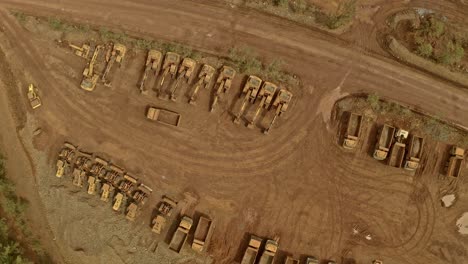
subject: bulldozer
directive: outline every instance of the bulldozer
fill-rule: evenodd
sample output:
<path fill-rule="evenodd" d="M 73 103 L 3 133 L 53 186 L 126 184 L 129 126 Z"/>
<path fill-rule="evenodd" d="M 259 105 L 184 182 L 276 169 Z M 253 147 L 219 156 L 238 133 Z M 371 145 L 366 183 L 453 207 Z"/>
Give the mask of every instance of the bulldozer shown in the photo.
<path fill-rule="evenodd" d="M 204 64 L 199 74 L 198 75 L 198 80 L 194 87 L 194 89 L 190 98 L 189 101 L 190 104 L 194 105 L 199 90 L 202 85 L 205 89 L 209 88 L 211 82 L 213 78 L 215 71 L 214 67 L 211 66 L 207 64 Z"/>
<path fill-rule="evenodd" d="M 74 54 L 78 56 L 83 58 L 88 59 L 88 57 L 90 53 L 91 48 L 90 45 L 86 44 L 83 44 L 82 47 L 77 46 L 73 44 L 69 44 L 69 47 L 73 49 L 74 50 Z"/>
<path fill-rule="evenodd" d="M 216 82 L 216 88 L 213 100 L 210 108 L 210 112 L 213 112 L 218 102 L 220 96 L 228 91 L 230 88 L 233 80 L 236 75 L 236 71 L 231 67 L 227 66 L 223 66 L 219 75 Z"/>
<path fill-rule="evenodd" d="M 29 101 L 32 108 L 33 109 L 35 109 L 41 106 L 42 104 L 41 100 L 38 94 L 38 89 L 33 84 L 29 84 L 27 96 Z"/>
<path fill-rule="evenodd" d="M 96 157 L 92 166 L 89 172 L 97 177 L 104 177 L 106 173 L 106 167 L 108 166 L 108 162 L 102 159 L 103 158 Z"/>
<path fill-rule="evenodd" d="M 101 192 L 101 201 L 108 202 L 109 198 L 112 194 L 114 190 L 114 188 L 111 184 L 107 183 L 105 183 L 102 185 Z"/>
<path fill-rule="evenodd" d="M 162 233 L 161 232 L 164 228 L 166 224 L 166 217 L 170 217 L 171 216 L 174 209 L 177 205 L 175 201 L 170 198 L 166 196 L 164 196 L 162 201 L 158 209 L 158 213 L 156 216 L 152 221 L 153 227 L 152 226 L 152 231 L 158 234 Z"/>
<path fill-rule="evenodd" d="M 92 155 L 89 153 L 82 152 L 80 151 L 78 156 L 75 162 L 76 167 L 82 170 L 87 171 L 89 170 L 92 164 Z"/>
<path fill-rule="evenodd" d="M 134 193 L 133 198 L 137 203 L 142 203 L 140 204 L 144 205 L 148 199 L 149 195 L 151 194 L 153 190 L 149 187 L 143 184 L 140 184 L 136 192 Z"/>
<path fill-rule="evenodd" d="M 138 212 L 138 205 L 136 203 L 132 202 L 127 208 L 126 213 L 126 218 L 130 221 L 134 221 L 137 216 Z"/>
<path fill-rule="evenodd" d="M 128 194 L 126 195 L 130 195 L 133 190 L 133 188 L 137 183 L 137 179 L 127 174 L 124 176 L 124 180 L 120 183 L 119 188 L 122 192 Z"/>
<path fill-rule="evenodd" d="M 277 118 L 281 116 L 283 113 L 287 111 L 290 101 L 291 103 L 292 97 L 292 93 L 285 89 L 281 89 L 274 100 L 272 106 L 276 108 L 276 111 L 274 116 L 268 127 L 264 130 L 264 134 L 268 134 L 270 129 L 271 129 Z"/>
<path fill-rule="evenodd" d="M 277 85 L 274 84 L 270 82 L 264 82 L 257 96 L 261 100 L 259 105 L 258 105 L 253 117 L 252 118 L 249 122 L 247 126 L 248 128 L 252 128 L 253 127 L 256 120 L 262 109 L 269 109 L 271 105 L 272 101 L 277 89 L 278 89 Z"/>
<path fill-rule="evenodd" d="M 122 179 L 123 179 L 124 173 L 123 169 L 115 165 L 110 165 L 109 169 L 104 177 L 109 183 L 115 186 L 118 186 L 119 181 Z"/>
<path fill-rule="evenodd" d="M 190 58 L 184 58 L 178 70 L 177 77 L 177 78 L 171 91 L 170 98 L 172 101 L 176 101 L 176 92 L 183 78 L 185 81 L 188 85 L 190 83 L 191 77 L 196 67 L 197 63 L 196 61 Z"/>
<path fill-rule="evenodd" d="M 100 180 L 94 176 L 89 176 L 88 179 L 88 191 L 87 189 L 88 194 L 93 195 L 94 195 L 96 191 L 96 187 L 98 183 Z"/>
<path fill-rule="evenodd" d="M 86 180 L 86 172 L 82 170 L 75 168 L 72 175 L 73 175 L 73 185 L 77 186 L 78 187 L 83 187 L 84 180 L 85 182 Z"/>
<path fill-rule="evenodd" d="M 84 69 L 83 74 L 83 79 L 81 83 L 81 88 L 87 91 L 92 91 L 95 89 L 99 76 L 99 75 L 94 73 L 94 66 L 97 60 L 99 53 L 103 48 L 103 46 L 98 44 L 94 50 L 92 57 L 86 68 Z"/>
<path fill-rule="evenodd" d="M 161 232 L 164 228 L 166 224 L 166 220 L 167 221 L 165 217 L 159 214 L 152 220 L 152 232 L 156 233 L 157 234 L 161 234 Z"/>
<path fill-rule="evenodd" d="M 58 159 L 56 165 L 57 168 L 56 173 L 56 177 L 60 178 L 64 175 L 65 169 L 67 165 L 68 164 L 64 161 L 60 159 Z"/>
<path fill-rule="evenodd" d="M 249 101 L 253 104 L 254 103 L 262 83 L 262 81 L 259 77 L 252 75 L 250 75 L 247 80 L 245 84 L 241 94 L 238 96 L 240 97 L 244 96 L 240 109 L 236 115 L 233 121 L 234 123 L 239 124 L 240 122 L 240 118 L 245 110 L 248 101 Z"/>
<path fill-rule="evenodd" d="M 111 84 L 109 80 L 107 80 L 107 76 L 109 73 L 112 67 L 115 62 L 119 63 L 120 66 L 122 62 L 127 50 L 126 46 L 125 46 L 121 44 L 113 44 L 111 49 L 109 49 L 106 55 L 106 60 L 107 64 L 103 73 L 101 77 L 101 81 L 107 86 L 110 88 Z"/>
<path fill-rule="evenodd" d="M 120 211 L 120 208 L 124 199 L 124 194 L 123 194 L 120 192 L 119 192 L 115 195 L 114 199 L 113 208 L 114 211 Z"/>
<path fill-rule="evenodd" d="M 157 91 L 159 96 L 160 90 L 160 89 L 163 85 L 168 74 L 170 74 L 171 78 L 175 78 L 177 74 L 180 61 L 180 55 L 176 53 L 172 52 L 167 52 L 165 56 L 164 62 L 162 68 L 163 73 L 162 74 L 161 79 L 158 90 Z"/>
<path fill-rule="evenodd" d="M 76 154 L 77 147 L 67 142 L 65 142 L 64 145 L 59 154 L 59 159 L 62 159 L 70 163 L 71 163 L 74 158 Z"/>
<path fill-rule="evenodd" d="M 160 51 L 154 50 L 149 50 L 148 53 L 145 65 L 145 69 L 139 85 L 139 89 L 141 94 L 147 94 L 148 92 L 145 88 L 145 82 L 151 70 L 155 71 L 155 76 L 157 79 L 157 75 L 162 59 L 162 54 Z"/>

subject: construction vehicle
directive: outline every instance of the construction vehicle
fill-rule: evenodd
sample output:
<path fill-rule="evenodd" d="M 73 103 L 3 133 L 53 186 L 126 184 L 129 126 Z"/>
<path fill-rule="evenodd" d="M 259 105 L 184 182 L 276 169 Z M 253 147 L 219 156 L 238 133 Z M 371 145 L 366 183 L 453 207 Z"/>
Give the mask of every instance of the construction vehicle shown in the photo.
<path fill-rule="evenodd" d="M 166 196 L 164 196 L 162 201 L 158 210 L 159 210 L 160 213 L 166 216 L 171 216 L 172 212 L 177 205 L 177 203 L 173 200 L 170 198 Z"/>
<path fill-rule="evenodd" d="M 289 256 L 287 256 L 285 261 L 284 264 L 298 264 L 300 263 L 299 260 L 293 258 Z"/>
<path fill-rule="evenodd" d="M 187 216 L 183 216 L 178 227 L 173 236 L 169 244 L 169 248 L 174 251 L 178 253 L 179 253 L 185 242 L 186 242 L 188 235 L 193 223 L 193 220 Z"/>
<path fill-rule="evenodd" d="M 127 208 L 126 214 L 126 218 L 130 221 L 134 221 L 137 216 L 138 212 L 138 206 L 137 204 L 132 202 Z"/>
<path fill-rule="evenodd" d="M 111 184 L 107 183 L 104 183 L 101 189 L 101 198 L 100 196 L 101 201 L 108 202 L 109 198 L 112 194 L 113 190 L 114 192 L 114 188 Z"/>
<path fill-rule="evenodd" d="M 148 92 L 145 88 L 145 83 L 148 76 L 151 70 L 155 71 L 155 76 L 157 79 L 157 75 L 162 59 L 162 54 L 160 51 L 154 50 L 149 50 L 148 53 L 145 65 L 145 69 L 139 85 L 139 89 L 142 94 L 147 94 Z"/>
<path fill-rule="evenodd" d="M 270 239 L 266 241 L 265 248 L 260 258 L 259 263 L 260 264 L 270 264 L 274 263 L 275 256 L 278 249 L 278 242 Z"/>
<path fill-rule="evenodd" d="M 307 257 L 306 262 L 306 264 L 319 264 L 319 262 L 317 258 L 313 257 Z"/>
<path fill-rule="evenodd" d="M 82 47 L 77 46 L 73 44 L 69 44 L 69 48 L 70 47 L 74 50 L 74 54 L 80 57 L 87 59 L 90 53 L 91 49 L 90 45 L 86 44 L 83 44 Z"/>
<path fill-rule="evenodd" d="M 127 48 L 124 45 L 120 44 L 114 44 L 112 45 L 112 49 L 113 50 L 109 49 L 106 55 L 106 60 L 107 64 L 103 73 L 101 77 L 101 81 L 107 86 L 111 87 L 111 84 L 109 80 L 107 80 L 107 76 L 109 73 L 112 67 L 115 62 L 119 63 L 121 65 L 122 61 L 125 56 Z"/>
<path fill-rule="evenodd" d="M 60 159 L 58 159 L 56 165 L 57 168 L 56 173 L 56 177 L 60 178 L 64 175 L 65 169 L 67 163 L 64 161 Z"/>
<path fill-rule="evenodd" d="M 166 224 L 166 218 L 163 216 L 158 214 L 153 220 L 152 223 L 153 224 L 152 228 L 152 232 L 156 233 L 157 234 L 161 234 L 161 233 L 164 228 Z"/>
<path fill-rule="evenodd" d="M 391 145 L 392 145 L 395 131 L 395 127 L 385 124 L 384 124 L 382 128 L 380 130 L 378 134 L 378 138 L 374 153 L 373 155 L 374 159 L 379 160 L 384 160 L 387 158 Z"/>
<path fill-rule="evenodd" d="M 86 172 L 77 168 L 75 168 L 72 174 L 73 178 L 73 185 L 77 186 L 78 187 L 83 187 L 83 183 L 86 179 Z"/>
<path fill-rule="evenodd" d="M 395 133 L 396 141 L 391 148 L 389 160 L 388 158 L 388 165 L 393 167 L 400 168 L 402 167 L 404 158 L 406 145 L 405 145 L 404 141 L 408 136 L 408 131 L 403 130 L 399 128 L 396 134 Z"/>
<path fill-rule="evenodd" d="M 194 105 L 199 90 L 202 85 L 205 89 L 209 88 L 211 82 L 213 78 L 215 71 L 214 67 L 211 66 L 207 64 L 204 64 L 199 74 L 198 75 L 198 80 L 196 84 L 194 85 L 194 89 L 190 98 L 189 101 L 190 104 Z"/>
<path fill-rule="evenodd" d="M 420 161 L 422 157 L 424 141 L 424 138 L 418 136 L 412 135 L 410 139 L 408 151 L 406 157 L 406 161 L 404 167 L 407 170 L 412 171 L 416 170 L 419 166 Z"/>
<path fill-rule="evenodd" d="M 95 194 L 97 182 L 100 180 L 98 179 L 94 176 L 89 176 L 88 179 L 88 194 L 92 195 Z"/>
<path fill-rule="evenodd" d="M 64 145 L 59 154 L 59 158 L 71 163 L 75 156 L 77 147 L 67 142 L 65 142 Z"/>
<path fill-rule="evenodd" d="M 374 264 L 383 264 L 383 261 L 379 260 L 375 260 L 371 263 Z"/>
<path fill-rule="evenodd" d="M 90 173 L 98 177 L 104 177 L 106 173 L 106 169 L 109 163 L 101 158 L 97 157 L 96 157 L 94 161 L 94 164 L 91 166 Z"/>
<path fill-rule="evenodd" d="M 164 109 L 160 108 L 153 107 L 149 107 L 146 114 L 147 119 L 161 123 L 170 125 L 175 126 L 179 126 L 181 120 L 181 116 L 179 113 Z"/>
<path fill-rule="evenodd" d="M 197 63 L 196 61 L 190 58 L 184 58 L 178 70 L 177 77 L 176 81 L 175 82 L 171 91 L 170 98 L 171 100 L 176 101 L 176 92 L 179 86 L 183 79 L 185 79 L 186 84 L 189 84 L 192 75 L 196 67 Z"/>
<path fill-rule="evenodd" d="M 162 74 L 160 83 L 159 87 L 160 87 L 162 87 L 168 74 L 170 74 L 171 78 L 175 78 L 178 68 L 180 61 L 180 55 L 176 53 L 172 52 L 167 52 L 165 56 L 164 62 L 162 68 L 163 73 Z M 158 93 L 160 92 L 160 88 L 158 88 Z"/>
<path fill-rule="evenodd" d="M 199 252 L 206 251 L 208 244 L 207 246 L 207 239 L 210 233 L 212 226 L 212 220 L 206 217 L 202 216 L 201 216 L 195 230 L 194 237 L 192 245 L 192 249 Z"/>
<path fill-rule="evenodd" d="M 271 105 L 272 101 L 278 87 L 274 84 L 270 82 L 264 82 L 257 96 L 261 100 L 252 118 L 249 122 L 247 126 L 248 128 L 252 128 L 258 116 L 262 109 L 269 109 Z"/>
<path fill-rule="evenodd" d="M 263 132 L 264 134 L 268 134 L 270 129 L 271 129 L 277 118 L 281 116 L 283 113 L 287 111 L 290 101 L 291 103 L 292 97 L 292 93 L 285 89 L 281 89 L 274 100 L 272 106 L 276 108 L 275 114 L 272 120 L 269 125 Z"/>
<path fill-rule="evenodd" d="M 254 103 L 262 83 L 262 81 L 259 77 L 252 75 L 250 75 L 247 80 L 243 88 L 242 93 L 238 96 L 240 97 L 244 96 L 240 109 L 236 115 L 233 121 L 234 123 L 239 124 L 240 122 L 240 118 L 244 111 L 247 105 L 248 100 L 249 101 L 253 104 Z"/>
<path fill-rule="evenodd" d="M 461 148 L 453 145 L 450 151 L 450 155 L 446 168 L 446 175 L 452 177 L 457 178 L 460 176 L 463 166 L 464 160 L 465 150 Z"/>
<path fill-rule="evenodd" d="M 137 203 L 142 203 L 140 204 L 144 205 L 148 199 L 148 196 L 151 194 L 152 190 L 152 189 L 147 186 L 143 184 L 140 184 L 138 187 L 137 191 L 134 193 L 133 198 Z"/>
<path fill-rule="evenodd" d="M 131 195 L 132 192 L 135 185 L 137 185 L 137 179 L 127 174 L 123 176 L 125 177 L 124 178 L 123 181 L 120 183 L 119 188 L 122 192 L 128 194 L 126 195 Z"/>
<path fill-rule="evenodd" d="M 247 248 L 244 254 L 242 259 L 241 264 L 254 264 L 256 261 L 259 250 L 260 247 L 262 243 L 262 239 L 256 236 L 253 235 L 252 234 Z"/>
<path fill-rule="evenodd" d="M 350 113 L 350 115 L 348 121 L 346 133 L 343 142 L 343 148 L 348 149 L 353 149 L 357 146 L 361 131 L 362 123 L 362 115 L 359 115 L 354 113 Z"/>
<path fill-rule="evenodd" d="M 99 53 L 103 48 L 103 46 L 98 44 L 94 50 L 92 57 L 86 68 L 84 69 L 83 74 L 83 79 L 80 86 L 83 89 L 87 91 L 92 91 L 95 89 L 99 76 L 99 75 L 94 73 L 94 66 L 97 60 Z"/>
<path fill-rule="evenodd" d="M 120 211 L 120 209 L 122 202 L 124 198 L 124 194 L 123 194 L 120 192 L 119 192 L 115 195 L 114 199 L 113 208 L 114 211 Z"/>
<path fill-rule="evenodd" d="M 123 179 L 124 173 L 123 169 L 115 165 L 110 165 L 109 169 L 110 170 L 106 172 L 106 174 L 104 178 L 111 184 L 115 186 L 117 186 L 121 179 Z"/>
<path fill-rule="evenodd" d="M 29 101 L 32 108 L 33 109 L 35 109 L 41 106 L 42 104 L 41 100 L 38 94 L 38 89 L 33 84 L 29 84 L 27 96 Z"/>
<path fill-rule="evenodd" d="M 210 108 L 210 112 L 213 112 L 216 106 L 221 95 L 221 94 L 225 94 L 230 88 L 232 84 L 232 82 L 236 74 L 236 71 L 231 67 L 227 66 L 223 66 L 217 79 L 216 83 L 216 87 L 214 97 Z"/>
<path fill-rule="evenodd" d="M 78 154 L 78 156 L 75 161 L 75 166 L 80 169 L 84 171 L 88 171 L 90 168 L 92 164 L 92 155 L 91 153 L 81 152 L 81 150 Z"/>

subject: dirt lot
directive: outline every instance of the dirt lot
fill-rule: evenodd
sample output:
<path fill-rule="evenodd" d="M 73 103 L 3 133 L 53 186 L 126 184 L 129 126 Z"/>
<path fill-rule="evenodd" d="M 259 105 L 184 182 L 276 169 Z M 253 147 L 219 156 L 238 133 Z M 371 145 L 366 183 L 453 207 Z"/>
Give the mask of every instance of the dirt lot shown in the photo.
<path fill-rule="evenodd" d="M 204 212 L 217 221 L 209 253 L 219 263 L 238 262 L 249 232 L 264 237 L 280 236 L 280 250 L 297 255 L 314 255 L 323 259 L 355 258 L 358 263 L 369 263 L 376 258 L 383 258 L 386 263 L 462 263 L 468 262 L 467 240 L 456 232 L 455 222 L 467 206 L 466 183 L 461 180 L 458 201 L 448 210 L 440 206 L 438 195 L 440 184 L 437 170 L 426 170 L 418 179 L 399 169 L 393 169 L 373 161 L 364 148 L 354 153 L 345 152 L 337 144 L 337 125 L 331 115 L 334 102 L 347 94 L 357 92 L 375 92 L 468 127 L 468 92 L 346 41 L 281 20 L 247 10 L 234 9 L 214 1 L 111 1 L 59 1 L 48 3 L 30 1 L 4 1 L 4 6 L 39 15 L 53 14 L 78 21 L 119 29 L 159 39 L 183 42 L 197 48 L 225 53 L 228 47 L 241 43 L 253 46 L 267 61 L 280 56 L 286 63 L 288 70 L 298 75 L 305 85 L 302 90 L 292 87 L 295 97 L 293 105 L 266 137 L 258 128 L 251 130 L 232 123 L 231 110 L 243 78 L 236 79 L 226 101 L 213 113 L 208 113 L 208 93 L 202 90 L 196 108 L 181 100 L 175 103 L 140 95 L 136 86 L 145 57 L 144 52 L 130 52 L 119 72 L 114 72 L 112 89 L 100 85 L 92 94 L 78 88 L 84 61 L 56 44 L 51 34 L 34 34 L 25 30 L 5 9 L 1 11 L 0 47 L 5 53 L 19 89 L 32 81 L 40 87 L 44 105 L 29 118 L 21 134 L 36 169 L 37 188 L 45 208 L 45 214 L 55 241 L 57 261 L 67 263 L 150 263 L 158 259 L 158 263 L 210 263 L 202 257 L 191 256 L 188 249 L 182 256 L 167 253 L 162 242 L 166 237 L 153 235 L 149 229 L 150 214 L 163 193 L 183 199 L 185 192 L 199 199 L 196 207 L 186 213 Z M 131 224 L 98 201 L 73 187 L 70 182 L 57 180 L 53 175 L 56 155 L 64 139 L 73 142 L 85 150 L 98 153 L 131 171 L 155 190 L 140 219 Z M 183 117 L 180 128 L 165 127 L 145 121 L 144 110 L 149 103 L 179 111 Z M 371 242 L 352 234 L 352 226 L 357 223 L 373 235 Z M 433 153 L 441 155 L 428 160 L 440 165 L 445 145 L 432 142 Z M 42 127 L 43 134 L 33 138 L 31 134 L 36 127 Z M 23 89 L 16 102 L 26 103 Z"/>

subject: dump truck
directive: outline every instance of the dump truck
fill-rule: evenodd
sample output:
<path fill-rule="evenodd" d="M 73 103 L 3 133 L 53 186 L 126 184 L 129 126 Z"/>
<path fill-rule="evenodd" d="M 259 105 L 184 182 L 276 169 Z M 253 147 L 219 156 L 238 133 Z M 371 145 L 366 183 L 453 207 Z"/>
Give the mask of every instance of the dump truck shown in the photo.
<path fill-rule="evenodd" d="M 66 162 L 60 159 L 58 159 L 56 165 L 57 168 L 56 173 L 56 177 L 60 178 L 64 175 L 66 164 Z"/>
<path fill-rule="evenodd" d="M 390 157 L 387 163 L 390 166 L 398 168 L 401 168 L 403 164 L 405 154 L 406 144 L 403 142 L 407 139 L 408 135 L 408 131 L 400 129 L 398 129 L 395 135 L 395 141 L 396 141 L 392 147 L 391 146 Z"/>
<path fill-rule="evenodd" d="M 343 148 L 348 149 L 353 149 L 357 147 L 358 141 L 360 136 L 362 124 L 362 115 L 359 115 L 355 113 L 350 113 L 350 115 L 348 121 L 346 133 L 343 142 Z"/>
<path fill-rule="evenodd" d="M 27 96 L 32 109 L 35 109 L 41 106 L 42 104 L 42 102 L 38 94 L 38 89 L 33 84 L 29 84 Z"/>
<path fill-rule="evenodd" d="M 233 121 L 234 123 L 239 124 L 240 122 L 240 118 L 245 110 L 245 109 L 249 100 L 252 104 L 254 103 L 262 83 L 262 81 L 259 77 L 252 75 L 250 75 L 247 80 L 243 88 L 242 93 L 238 96 L 240 97 L 244 96 L 240 109 L 236 115 Z"/>
<path fill-rule="evenodd" d="M 416 170 L 419 166 L 420 161 L 422 157 L 424 142 L 424 138 L 418 136 L 412 135 L 410 139 L 409 146 L 404 167 L 407 170 L 412 171 Z"/>
<path fill-rule="evenodd" d="M 287 256 L 285 261 L 284 264 L 298 264 L 300 263 L 299 260 L 293 258 L 289 256 Z"/>
<path fill-rule="evenodd" d="M 126 214 L 126 218 L 130 221 L 134 221 L 137 216 L 138 212 L 138 206 L 137 204 L 132 202 L 127 208 Z"/>
<path fill-rule="evenodd" d="M 253 127 L 256 120 L 262 109 L 266 109 L 267 111 L 270 107 L 272 102 L 272 100 L 278 88 L 277 85 L 274 84 L 270 82 L 264 82 L 257 96 L 261 100 L 252 118 L 249 122 L 247 126 L 248 128 L 252 128 Z"/>
<path fill-rule="evenodd" d="M 259 250 L 260 247 L 262 243 L 262 239 L 256 236 L 253 235 L 252 234 L 247 248 L 244 253 L 241 263 L 242 264 L 254 264 L 256 261 Z"/>
<path fill-rule="evenodd" d="M 115 195 L 114 199 L 113 208 L 114 211 L 120 211 L 120 209 L 122 202 L 124 198 L 124 194 L 123 194 L 120 192 L 119 192 Z"/>
<path fill-rule="evenodd" d="M 210 112 L 213 112 L 221 96 L 221 94 L 225 94 L 230 88 L 233 80 L 236 75 L 236 71 L 231 67 L 227 66 L 223 66 L 217 79 L 215 87 L 217 87 L 215 90 L 214 97 L 212 103 L 210 107 Z"/>
<path fill-rule="evenodd" d="M 109 198 L 112 194 L 113 190 L 114 192 L 114 188 L 111 184 L 107 183 L 104 183 L 102 186 L 101 191 L 101 195 L 100 199 L 101 201 L 108 202 Z"/>
<path fill-rule="evenodd" d="M 206 217 L 202 216 L 201 216 L 199 220 L 198 224 L 195 230 L 193 243 L 192 244 L 192 249 L 199 252 L 206 251 L 208 245 L 207 240 L 208 236 L 210 233 L 212 226 L 212 220 Z"/>
<path fill-rule="evenodd" d="M 89 176 L 88 179 L 88 194 L 92 195 L 95 194 L 97 182 L 100 180 L 98 179 L 97 178 L 93 176 Z"/>
<path fill-rule="evenodd" d="M 146 115 L 147 119 L 161 123 L 174 126 L 179 126 L 181 120 L 181 116 L 179 113 L 172 111 L 160 108 L 153 107 L 149 107 Z"/>
<path fill-rule="evenodd" d="M 172 250 L 178 253 L 180 252 L 180 251 L 187 239 L 188 235 L 193 223 L 193 220 L 187 216 L 183 216 L 178 227 L 173 236 L 168 247 Z"/>
<path fill-rule="evenodd" d="M 148 197 L 152 192 L 153 190 L 149 187 L 143 184 L 140 184 L 138 187 L 137 191 L 134 193 L 133 198 L 136 202 L 141 204 L 144 205 L 148 199 Z"/>
<path fill-rule="evenodd" d="M 152 228 L 152 232 L 156 233 L 157 234 L 161 234 L 161 233 L 164 228 L 166 224 L 166 218 L 163 216 L 158 214 L 153 220 L 152 223 L 153 224 Z"/>
<path fill-rule="evenodd" d="M 128 194 L 126 195 L 131 195 L 132 192 L 134 187 L 136 186 L 138 181 L 137 180 L 136 178 L 127 174 L 125 174 L 123 178 L 124 178 L 122 182 L 120 183 L 119 188 L 122 192 Z"/>
<path fill-rule="evenodd" d="M 189 100 L 190 104 L 194 105 L 197 97 L 198 92 L 201 87 L 204 87 L 205 89 L 209 88 L 210 85 L 214 75 L 215 71 L 214 67 L 211 66 L 207 64 L 204 64 L 199 74 L 198 75 L 198 80 L 194 87 L 193 91 Z"/>
<path fill-rule="evenodd" d="M 112 46 L 112 50 L 109 49 L 106 55 L 106 60 L 107 64 L 101 77 L 101 81 L 107 86 L 111 86 L 111 84 L 109 80 L 107 80 L 107 77 L 112 67 L 115 62 L 119 63 L 120 66 L 122 62 L 127 50 L 126 46 L 125 46 L 121 44 L 113 44 Z"/>
<path fill-rule="evenodd" d="M 380 130 L 378 134 L 378 139 L 373 156 L 375 160 L 383 160 L 387 159 L 388 153 L 393 142 L 395 132 L 395 128 L 392 126 L 385 124 L 384 124 L 382 128 Z"/>
<path fill-rule="evenodd" d="M 167 52 L 165 56 L 164 62 L 162 68 L 163 73 L 162 74 L 160 83 L 159 87 L 162 87 L 168 74 L 170 74 L 171 78 L 175 78 L 176 75 L 178 71 L 178 67 L 180 62 L 180 55 L 176 53 L 172 52 Z M 160 92 L 160 88 L 158 88 L 158 92 Z"/>
<path fill-rule="evenodd" d="M 278 245 L 277 241 L 273 240 L 267 240 L 265 246 L 265 248 L 260 258 L 259 263 L 260 264 L 270 264 L 274 263 L 275 256 L 278 249 Z"/>
<path fill-rule="evenodd" d="M 99 76 L 99 75 L 94 73 L 94 67 L 100 52 L 104 47 L 101 45 L 97 45 L 94 50 L 93 53 L 92 57 L 86 68 L 84 69 L 83 73 L 83 77 L 82 81 L 80 85 L 81 88 L 87 91 L 92 91 L 95 89 Z"/>
<path fill-rule="evenodd" d="M 171 90 L 170 97 L 171 101 L 176 101 L 176 94 L 177 90 L 180 85 L 181 82 L 183 81 L 188 84 L 190 83 L 191 79 L 191 77 L 196 67 L 197 63 L 196 61 L 190 58 L 184 58 L 178 70 L 177 77 L 177 78 Z"/>
<path fill-rule="evenodd" d="M 461 148 L 456 146 L 452 146 L 450 153 L 449 159 L 447 163 L 446 170 L 446 175 L 452 177 L 457 178 L 460 176 L 463 166 L 464 160 L 465 150 Z"/>
<path fill-rule="evenodd" d="M 306 260 L 306 264 L 319 264 L 319 262 L 317 258 L 313 257 L 307 257 Z"/>
<path fill-rule="evenodd" d="M 157 75 L 162 59 L 162 54 L 160 51 L 154 50 L 149 50 L 148 52 L 147 59 L 146 59 L 144 72 L 139 85 L 139 89 L 142 94 L 147 94 L 147 89 L 145 89 L 145 83 L 148 76 L 151 71 L 155 71 L 155 76 L 157 79 Z"/>
<path fill-rule="evenodd" d="M 263 132 L 264 134 L 268 134 L 273 125 L 278 117 L 280 117 L 283 113 L 287 111 L 290 101 L 291 103 L 292 97 L 292 93 L 285 89 L 281 89 L 274 100 L 272 106 L 276 108 L 275 114 L 271 121 L 269 125 Z"/>
<path fill-rule="evenodd" d="M 87 59 L 90 53 L 91 48 L 90 45 L 86 44 L 84 44 L 80 47 L 73 44 L 69 44 L 69 47 L 73 49 L 74 50 L 74 54 L 80 57 Z"/>

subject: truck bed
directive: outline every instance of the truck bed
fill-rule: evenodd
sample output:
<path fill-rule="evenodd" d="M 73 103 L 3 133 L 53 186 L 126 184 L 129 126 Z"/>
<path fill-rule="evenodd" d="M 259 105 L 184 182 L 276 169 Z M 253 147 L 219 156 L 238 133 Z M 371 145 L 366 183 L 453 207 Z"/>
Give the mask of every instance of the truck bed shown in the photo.
<path fill-rule="evenodd" d="M 186 236 L 187 238 L 187 233 L 184 232 L 178 228 L 171 240 L 169 246 L 169 248 L 179 253 L 184 243 Z"/>
<path fill-rule="evenodd" d="M 158 117 L 157 120 L 159 122 L 167 124 L 174 126 L 178 126 L 180 121 L 180 114 L 168 110 L 160 109 L 160 112 Z"/>
<path fill-rule="evenodd" d="M 266 252 L 264 252 L 261 257 L 259 263 L 260 264 L 272 264 L 274 259 L 274 255 L 271 255 Z"/>
<path fill-rule="evenodd" d="M 401 168 L 403 162 L 405 151 L 405 145 L 401 143 L 395 143 L 392 148 L 390 153 L 390 157 L 388 161 L 388 165 L 394 167 Z"/>
<path fill-rule="evenodd" d="M 413 136 L 411 139 L 409 154 L 409 157 L 414 158 L 421 159 L 423 147 L 424 140 L 421 137 Z"/>
<path fill-rule="evenodd" d="M 394 135 L 395 131 L 395 128 L 387 125 L 384 125 L 381 131 L 379 139 L 379 146 L 384 148 L 389 149 L 391 145 Z"/>
<path fill-rule="evenodd" d="M 212 221 L 209 219 L 205 217 L 200 217 L 200 219 L 194 234 L 194 244 L 195 242 L 195 241 L 206 242 L 206 239 L 208 235 L 209 231 L 211 227 Z"/>
<path fill-rule="evenodd" d="M 244 254 L 243 258 L 241 262 L 241 264 L 254 264 L 258 253 L 258 250 L 253 249 L 251 248 L 247 248 L 246 252 Z"/>
<path fill-rule="evenodd" d="M 450 157 L 449 162 L 447 173 L 448 176 L 454 177 L 458 177 L 460 174 L 462 169 L 462 165 L 464 160 L 463 158 L 455 157 Z"/>
<path fill-rule="evenodd" d="M 347 132 L 347 136 L 359 137 L 361 128 L 362 121 L 362 117 L 363 116 L 352 113 L 351 114 L 348 123 Z"/>

